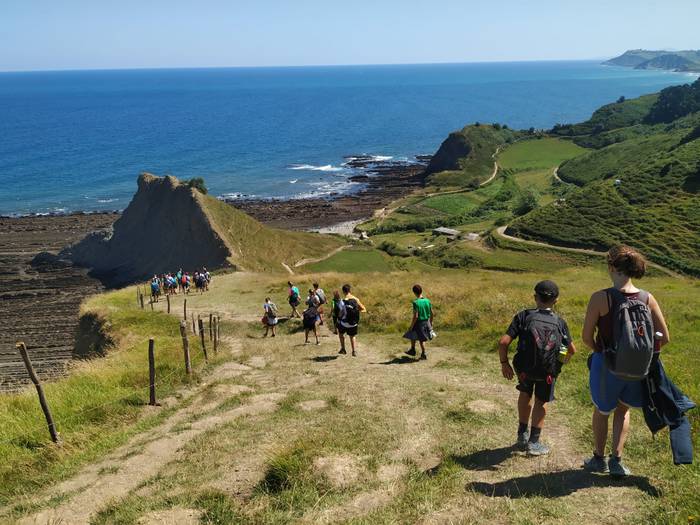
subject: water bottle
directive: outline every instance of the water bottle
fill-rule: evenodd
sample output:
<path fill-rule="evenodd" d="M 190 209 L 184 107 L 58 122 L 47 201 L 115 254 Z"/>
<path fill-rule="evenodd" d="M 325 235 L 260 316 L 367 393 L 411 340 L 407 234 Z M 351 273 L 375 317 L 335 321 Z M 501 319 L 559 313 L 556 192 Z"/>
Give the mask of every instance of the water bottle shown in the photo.
<path fill-rule="evenodd" d="M 661 350 L 661 341 L 663 337 L 663 333 L 659 332 L 655 332 L 654 337 L 654 352 L 658 354 Z"/>
<path fill-rule="evenodd" d="M 558 357 L 560 363 L 565 364 L 567 359 L 568 351 L 567 347 L 566 347 L 562 345 L 559 350 Z"/>

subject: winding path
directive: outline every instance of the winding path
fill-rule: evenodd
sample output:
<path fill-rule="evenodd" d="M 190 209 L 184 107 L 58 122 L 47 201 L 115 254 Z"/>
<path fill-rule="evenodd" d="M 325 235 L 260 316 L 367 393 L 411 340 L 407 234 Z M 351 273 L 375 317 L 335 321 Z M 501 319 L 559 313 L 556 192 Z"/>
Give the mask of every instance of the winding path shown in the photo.
<path fill-rule="evenodd" d="M 579 248 L 574 248 L 555 245 L 539 241 L 528 240 L 512 236 L 505 233 L 508 227 L 507 225 L 497 228 L 495 231 L 497 235 L 507 240 L 533 246 L 544 247 L 566 252 L 604 257 L 608 254 L 605 252 L 589 249 Z M 684 277 L 672 270 L 651 261 L 647 261 L 648 265 L 665 273 L 670 276 L 678 278 Z"/>

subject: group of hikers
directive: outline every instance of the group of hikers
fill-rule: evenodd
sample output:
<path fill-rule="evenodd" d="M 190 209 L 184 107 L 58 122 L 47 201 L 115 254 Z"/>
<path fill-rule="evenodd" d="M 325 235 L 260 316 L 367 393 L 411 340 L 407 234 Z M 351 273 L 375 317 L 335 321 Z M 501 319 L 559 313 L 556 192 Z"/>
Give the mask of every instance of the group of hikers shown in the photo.
<path fill-rule="evenodd" d="M 331 331 L 339 337 L 340 349 L 338 354 L 347 354 L 346 345 L 346 336 L 349 341 L 352 357 L 357 356 L 357 337 L 361 313 L 366 313 L 366 308 L 358 298 L 352 294 L 352 285 L 344 284 L 340 290 L 335 290 L 330 301 Z M 288 285 L 288 302 L 291 308 L 289 318 L 301 318 L 305 337 L 304 344 L 310 344 L 309 337 L 313 334 L 316 345 L 320 345 L 319 334 L 319 327 L 324 324 L 325 305 L 329 304 L 325 291 L 315 281 L 309 289 L 304 304 L 305 308 L 300 314 L 299 309 L 302 302 L 300 289 L 290 281 Z M 431 301 L 424 297 L 421 286 L 416 284 L 412 287 L 416 298 L 413 302 L 413 317 L 410 328 L 404 336 L 412 342 L 407 354 L 416 356 L 416 342 L 420 343 L 421 351 L 420 359 L 427 359 L 425 342 L 435 337 L 435 333 L 432 328 L 433 314 Z M 267 297 L 263 306 L 262 322 L 265 327 L 264 337 L 270 335 L 275 338 L 275 328 L 278 323 L 278 307 Z"/>
<path fill-rule="evenodd" d="M 659 357 L 661 349 L 670 339 L 668 327 L 658 303 L 652 294 L 636 287 L 631 280 L 645 276 L 646 262 L 640 253 L 626 245 L 609 249 L 607 260 L 612 286 L 594 293 L 588 304 L 582 334 L 583 343 L 593 351 L 588 360 L 590 392 L 594 407 L 592 421 L 594 452 L 582 465 L 589 472 L 608 473 L 614 477 L 627 477 L 631 472 L 622 459 L 624 447 L 629 432 L 630 408 L 643 408 L 646 423 L 653 433 L 668 425 L 671 430 L 671 446 L 675 464 L 692 463 L 692 441 L 686 412 L 695 406 L 666 376 Z M 507 380 L 517 380 L 519 418 L 515 446 L 530 456 L 541 456 L 550 453 L 550 447 L 541 440 L 548 404 L 554 400 L 555 385 L 562 368 L 577 351 L 566 321 L 553 310 L 559 299 L 559 288 L 552 280 L 537 282 L 534 291 L 534 307 L 517 313 L 497 345 L 502 375 Z M 357 355 L 356 341 L 361 314 L 367 309 L 353 293 L 351 285 L 347 284 L 333 292 L 330 303 L 331 330 L 339 336 L 340 354 L 346 354 L 346 335 L 350 342 L 352 357 Z M 319 345 L 319 326 L 324 324 L 324 309 L 329 300 L 317 281 L 309 288 L 303 311 L 299 312 L 302 301 L 299 287 L 288 281 L 288 301 L 291 308 L 290 317 L 301 318 L 307 345 L 311 333 Z M 407 355 L 416 356 L 416 343 L 420 345 L 420 360 L 427 359 L 425 343 L 435 338 L 433 308 L 420 285 L 413 285 L 412 317 L 408 331 L 403 336 L 411 342 Z M 263 306 L 265 334 L 274 336 L 278 318 L 278 307 L 267 297 Z M 610 414 L 613 418 L 610 455 L 606 455 Z M 517 349 L 511 362 L 508 355 L 510 344 L 517 339 Z"/>
<path fill-rule="evenodd" d="M 208 290 L 211 279 L 211 273 L 204 267 L 192 274 L 185 272 L 181 268 L 176 272 L 171 272 L 153 276 L 150 281 L 151 298 L 153 302 L 157 302 L 162 294 L 171 295 L 181 293 L 188 294 L 193 283 L 196 291 L 203 292 Z"/>

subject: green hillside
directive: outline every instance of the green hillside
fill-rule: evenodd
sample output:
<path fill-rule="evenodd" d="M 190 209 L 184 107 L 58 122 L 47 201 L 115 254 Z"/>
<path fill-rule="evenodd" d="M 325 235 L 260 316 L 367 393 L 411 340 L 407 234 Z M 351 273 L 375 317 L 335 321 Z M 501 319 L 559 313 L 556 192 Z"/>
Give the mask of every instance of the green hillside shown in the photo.
<path fill-rule="evenodd" d="M 637 49 L 627 51 L 621 55 L 605 62 L 603 64 L 626 67 L 631 67 L 637 69 L 660 69 L 674 71 L 700 71 L 700 51 L 692 50 L 675 51 L 659 50 L 647 50 Z"/>
<path fill-rule="evenodd" d="M 603 249 L 617 242 L 629 243 L 643 250 L 652 260 L 672 268 L 695 275 L 700 275 L 700 198 L 698 194 L 700 174 L 700 80 L 693 84 L 664 89 L 644 116 L 628 129 L 620 128 L 618 142 L 563 163 L 558 174 L 565 181 L 581 186 L 579 190 L 570 193 L 567 198 L 537 209 L 513 222 L 508 231 L 515 235 L 567 246 Z M 569 129 L 587 129 L 586 123 Z M 646 105 L 646 100 L 636 106 Z M 596 136 L 594 131 L 588 138 Z"/>
<path fill-rule="evenodd" d="M 474 188 L 491 176 L 494 168 L 494 156 L 498 149 L 514 141 L 524 134 L 520 132 L 516 132 L 498 124 L 488 125 L 476 123 L 450 134 L 440 147 L 431 160 L 426 170 L 429 185 L 444 188 Z"/>

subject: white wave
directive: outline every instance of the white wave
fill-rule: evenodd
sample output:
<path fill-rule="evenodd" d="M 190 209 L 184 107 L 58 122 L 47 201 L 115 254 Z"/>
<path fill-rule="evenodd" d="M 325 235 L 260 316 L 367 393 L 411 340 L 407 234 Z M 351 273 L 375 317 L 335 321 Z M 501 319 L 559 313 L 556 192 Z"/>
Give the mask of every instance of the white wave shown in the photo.
<path fill-rule="evenodd" d="M 295 184 L 297 183 L 299 179 L 291 179 L 293 180 L 289 180 L 290 185 L 291 184 Z"/>
<path fill-rule="evenodd" d="M 307 164 L 295 164 L 288 167 L 288 169 L 294 170 L 317 171 L 330 172 L 334 172 L 343 171 L 344 168 L 331 165 L 316 166 Z"/>
<path fill-rule="evenodd" d="M 109 203 L 114 202 L 119 200 L 119 198 L 110 198 L 106 199 L 98 199 L 97 202 L 100 203 Z"/>
<path fill-rule="evenodd" d="M 378 162 L 387 161 L 393 159 L 393 156 L 385 156 L 379 155 L 375 155 L 373 156 L 372 157 L 372 161 Z"/>

